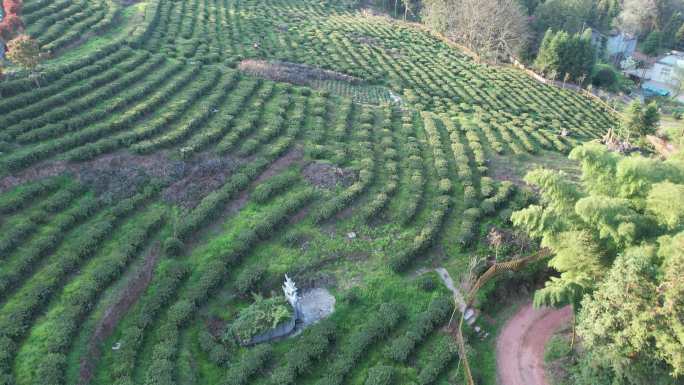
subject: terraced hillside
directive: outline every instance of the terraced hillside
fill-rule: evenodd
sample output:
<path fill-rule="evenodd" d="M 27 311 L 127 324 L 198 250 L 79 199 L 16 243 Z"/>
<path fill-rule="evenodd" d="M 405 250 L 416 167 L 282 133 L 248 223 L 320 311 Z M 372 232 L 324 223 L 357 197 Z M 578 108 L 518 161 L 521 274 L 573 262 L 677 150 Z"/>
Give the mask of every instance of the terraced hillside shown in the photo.
<path fill-rule="evenodd" d="M 454 276 L 467 267 L 468 255 L 482 246 L 489 226 L 506 224 L 508 212 L 529 199 L 498 166 L 558 159 L 580 141 L 596 137 L 612 125 L 614 118 L 597 104 L 574 93 L 540 84 L 515 70 L 480 65 L 417 27 L 311 0 L 147 0 L 128 12 L 122 4 L 106 1 L 25 1 L 23 19 L 45 50 L 62 51 L 87 33 L 102 30 L 100 47 L 82 46 L 70 59 L 44 65 L 37 88 L 33 78 L 13 77 L 0 84 L 0 384 L 362 384 L 394 370 L 397 384 L 438 384 L 459 375 L 452 338 L 439 331 L 451 315 L 452 303 L 433 273 L 414 274 L 421 267 L 446 266 Z M 327 287 L 337 299 L 334 315 L 294 337 L 246 349 L 224 336 L 240 310 L 252 302 L 251 291 L 267 296 L 279 290 L 285 272 L 303 289 Z M 122 33 L 107 32 L 118 13 L 139 13 L 123 20 Z M 494 373 L 476 373 L 485 380 Z"/>

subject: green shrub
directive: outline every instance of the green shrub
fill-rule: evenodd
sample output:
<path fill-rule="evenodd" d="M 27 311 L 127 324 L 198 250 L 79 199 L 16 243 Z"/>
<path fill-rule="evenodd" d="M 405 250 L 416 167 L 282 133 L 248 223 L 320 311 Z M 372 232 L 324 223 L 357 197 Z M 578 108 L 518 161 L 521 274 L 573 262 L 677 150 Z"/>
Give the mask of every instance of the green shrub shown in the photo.
<path fill-rule="evenodd" d="M 184 243 L 179 239 L 175 237 L 168 237 L 164 242 L 163 248 L 166 255 L 171 256 L 177 256 L 181 254 L 184 247 Z"/>
<path fill-rule="evenodd" d="M 290 320 L 293 316 L 293 312 L 290 306 L 283 296 L 277 296 L 266 299 L 259 295 L 255 294 L 253 303 L 248 307 L 240 311 L 238 318 L 234 321 L 228 331 L 229 335 L 224 336 L 224 340 L 228 340 L 231 335 L 235 336 L 240 342 L 245 343 L 249 341 L 254 337 L 278 326 L 284 322 Z"/>
<path fill-rule="evenodd" d="M 389 385 L 394 382 L 395 374 L 395 369 L 390 366 L 381 365 L 377 365 L 369 369 L 367 378 L 364 384 L 367 385 Z"/>

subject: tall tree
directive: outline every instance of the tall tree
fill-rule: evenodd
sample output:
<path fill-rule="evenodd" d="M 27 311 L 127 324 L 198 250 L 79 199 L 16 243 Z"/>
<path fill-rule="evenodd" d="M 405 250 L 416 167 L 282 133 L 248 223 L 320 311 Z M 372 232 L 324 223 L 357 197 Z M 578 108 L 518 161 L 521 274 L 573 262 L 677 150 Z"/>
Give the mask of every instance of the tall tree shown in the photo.
<path fill-rule="evenodd" d="M 535 67 L 547 75 L 551 73 L 556 73 L 559 78 L 565 78 L 569 74 L 569 78 L 576 81 L 591 74 L 595 59 L 595 50 L 591 43 L 591 30 L 586 30 L 584 34 L 580 35 L 579 34 L 571 35 L 564 31 L 555 32 L 548 30 L 544 36 L 535 63 Z"/>
<path fill-rule="evenodd" d="M 655 133 L 659 124 L 660 116 L 657 105 L 655 102 L 650 103 L 644 108 L 638 100 L 634 100 L 627 108 L 624 114 L 621 126 L 621 135 L 624 139 L 629 140 L 634 136 L 639 137 Z"/>
<path fill-rule="evenodd" d="M 32 75 L 42 59 L 38 42 L 27 35 L 20 35 L 12 40 L 7 44 L 8 50 L 6 57 L 12 62 L 20 66 L 29 71 Z M 36 83 L 38 84 L 36 76 Z"/>
<path fill-rule="evenodd" d="M 655 384 L 672 382 L 655 380 L 659 377 L 684 375 L 684 282 L 681 278 L 681 270 L 684 266 L 684 175 L 684 162 L 677 160 L 661 161 L 638 156 L 624 157 L 609 151 L 599 143 L 589 143 L 572 150 L 570 158 L 579 162 L 582 170 L 581 184 L 577 185 L 561 172 L 546 170 L 534 170 L 524 179 L 540 191 L 540 202 L 512 214 L 513 223 L 541 241 L 541 245 L 551 250 L 553 255 L 548 264 L 560 273 L 535 294 L 535 304 L 557 305 L 572 303 L 579 312 L 578 331 L 594 364 L 608 371 L 615 384 Z M 576 381 L 580 383 L 596 383 L 597 374 L 593 369 L 584 373 L 590 381 Z"/>
<path fill-rule="evenodd" d="M 497 61 L 510 55 L 516 55 L 524 45 L 528 38 L 527 20 L 523 9 L 517 0 L 426 0 L 423 5 L 423 18 L 427 25 L 443 33 L 472 50 L 486 60 Z"/>

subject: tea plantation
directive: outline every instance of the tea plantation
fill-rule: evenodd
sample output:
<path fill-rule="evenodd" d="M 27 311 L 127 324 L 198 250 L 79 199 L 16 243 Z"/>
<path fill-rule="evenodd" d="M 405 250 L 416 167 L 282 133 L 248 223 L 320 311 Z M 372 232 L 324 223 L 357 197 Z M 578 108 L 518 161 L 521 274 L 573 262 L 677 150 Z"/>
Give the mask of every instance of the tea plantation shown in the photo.
<path fill-rule="evenodd" d="M 451 376 L 461 381 L 453 338 L 442 330 L 452 313 L 451 295 L 434 273 L 417 274 L 418 269 L 445 266 L 455 278 L 467 267 L 470 254 L 483 247 L 489 225 L 506 226 L 509 213 L 530 199 L 513 177 L 497 172 L 498 165 L 539 161 L 568 153 L 576 144 L 602 135 L 617 119 L 600 104 L 570 91 L 543 85 L 517 70 L 480 64 L 418 26 L 316 0 L 146 0 L 136 4 L 106 0 L 24 0 L 22 16 L 26 29 L 53 58 L 43 64 L 37 77 L 19 73 L 0 81 L 0 384 L 445 384 Z M 335 313 L 296 336 L 252 347 L 239 346 L 224 333 L 256 292 L 267 297 L 280 292 L 285 272 L 303 289 L 325 286 L 336 298 Z M 263 72 L 247 71 L 240 65 L 249 58 L 266 62 Z M 477 377 L 487 380 L 496 374 L 475 367 Z M 289 62 L 302 64 L 282 73 Z"/>

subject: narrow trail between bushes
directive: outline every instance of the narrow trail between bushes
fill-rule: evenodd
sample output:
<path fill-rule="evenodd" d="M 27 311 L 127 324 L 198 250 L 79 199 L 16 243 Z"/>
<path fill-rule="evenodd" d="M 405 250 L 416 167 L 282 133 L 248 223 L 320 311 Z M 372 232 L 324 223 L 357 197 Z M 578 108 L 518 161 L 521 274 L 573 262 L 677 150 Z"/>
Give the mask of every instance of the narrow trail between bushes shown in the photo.
<path fill-rule="evenodd" d="M 79 370 L 79 384 L 88 384 L 92 378 L 96 366 L 101 354 L 102 343 L 111 335 L 121 319 L 137 301 L 149 285 L 153 277 L 153 272 L 159 260 L 160 252 L 160 245 L 157 243 L 147 252 L 144 258 L 144 263 L 133 277 L 127 284 L 125 289 L 119 294 L 116 302 L 106 309 L 102 317 L 97 324 L 94 332 L 89 341 L 87 354 L 81 358 Z"/>
<path fill-rule="evenodd" d="M 544 367 L 544 351 L 546 343 L 556 331 L 571 321 L 573 311 L 569 305 L 561 309 L 546 308 L 535 309 L 532 304 L 528 303 L 521 308 L 512 318 L 507 321 L 497 339 L 496 353 L 497 357 L 497 371 L 500 385 L 548 385 Z"/>

